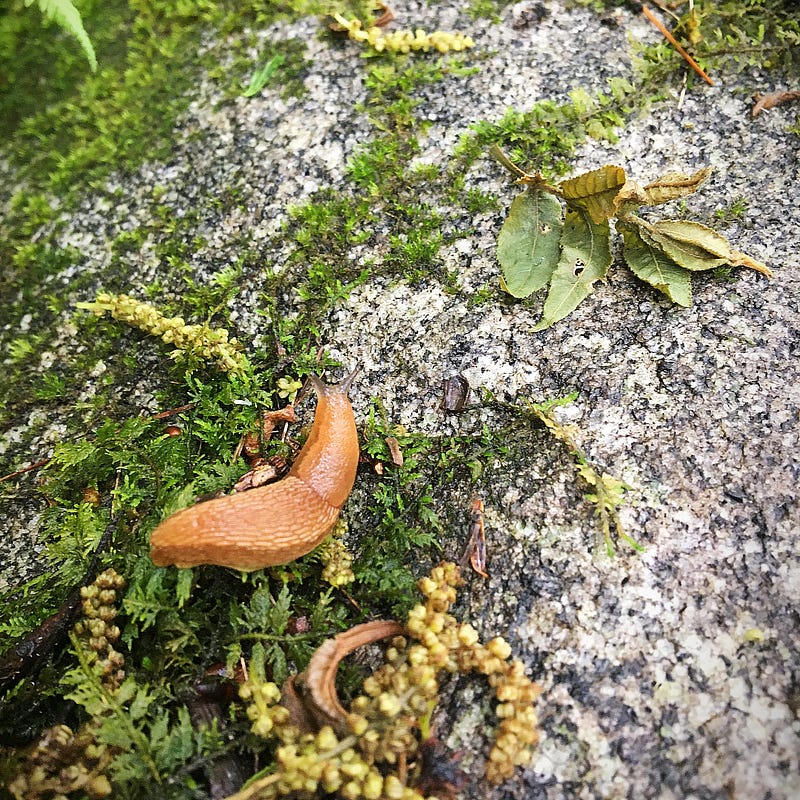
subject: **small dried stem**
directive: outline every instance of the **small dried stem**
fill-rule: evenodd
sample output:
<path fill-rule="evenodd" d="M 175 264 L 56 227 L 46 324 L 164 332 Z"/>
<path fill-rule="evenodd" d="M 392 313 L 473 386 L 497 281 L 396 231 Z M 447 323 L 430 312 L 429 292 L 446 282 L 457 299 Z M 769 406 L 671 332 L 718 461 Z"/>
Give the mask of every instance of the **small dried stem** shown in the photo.
<path fill-rule="evenodd" d="M 714 85 L 713 81 L 680 44 L 658 18 L 651 12 L 647 6 L 643 4 L 642 11 L 645 16 L 659 31 L 677 51 L 697 74 L 706 82 L 710 85 Z"/>

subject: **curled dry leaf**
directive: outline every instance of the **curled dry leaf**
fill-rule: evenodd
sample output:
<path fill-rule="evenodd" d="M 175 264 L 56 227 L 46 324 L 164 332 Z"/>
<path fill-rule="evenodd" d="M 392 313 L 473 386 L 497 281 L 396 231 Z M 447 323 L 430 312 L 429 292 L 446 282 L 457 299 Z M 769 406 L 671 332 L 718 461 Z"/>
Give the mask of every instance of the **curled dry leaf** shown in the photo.
<path fill-rule="evenodd" d="M 276 466 L 268 462 L 262 462 L 255 465 L 251 470 L 246 473 L 233 485 L 233 492 L 241 492 L 253 489 L 267 484 L 277 479 L 280 473 Z"/>
<path fill-rule="evenodd" d="M 653 224 L 640 225 L 639 230 L 643 240 L 651 246 L 661 249 L 665 254 L 682 268 L 692 271 L 702 271 L 718 267 L 729 262 L 731 251 L 726 239 L 711 229 L 699 223 L 682 220 L 664 220 Z"/>
<path fill-rule="evenodd" d="M 690 175 L 676 172 L 667 173 L 655 181 L 645 186 L 643 191 L 646 205 L 658 205 L 693 194 L 710 175 L 713 167 L 708 166 Z"/>
<path fill-rule="evenodd" d="M 475 572 L 484 578 L 490 577 L 486 571 L 487 551 L 484 523 L 484 502 L 477 497 L 472 504 L 470 523 L 470 536 L 468 545 L 470 565 Z"/>
<path fill-rule="evenodd" d="M 263 411 L 261 419 L 260 432 L 251 431 L 243 435 L 234 454 L 234 461 L 243 453 L 254 468 L 258 465 L 257 460 L 260 456 L 262 451 L 262 443 L 268 440 L 276 426 L 280 423 L 287 423 L 294 424 L 300 421 L 296 413 L 295 406 L 290 404 L 283 408 L 272 411 Z"/>
<path fill-rule="evenodd" d="M 623 236 L 624 244 L 623 256 L 631 271 L 638 277 L 666 295 L 669 299 L 678 304 L 687 307 L 691 305 L 691 281 L 689 272 L 679 266 L 669 258 L 657 247 L 652 246 L 645 242 L 635 227 L 621 222 L 616 225 L 617 231 Z"/>
<path fill-rule="evenodd" d="M 325 725 L 330 725 L 336 732 L 347 732 L 347 713 L 339 701 L 335 681 L 338 666 L 342 659 L 358 648 L 385 638 L 401 635 L 405 629 L 400 623 L 390 620 L 379 620 L 358 625 L 324 642 L 313 655 L 305 671 L 288 679 L 283 688 L 282 703 L 290 712 L 291 720 L 302 733 L 315 732 Z"/>
<path fill-rule="evenodd" d="M 664 220 L 651 224 L 633 215 L 626 217 L 626 221 L 637 225 L 639 235 L 648 246 L 660 250 L 679 267 L 689 271 L 704 271 L 724 265 L 749 267 L 768 277 L 772 277 L 772 271 L 764 264 L 740 252 L 733 250 L 725 237 L 703 224 L 686 220 Z"/>
<path fill-rule="evenodd" d="M 800 91 L 779 91 L 770 93 L 758 93 L 754 95 L 754 104 L 751 110 L 751 114 L 752 118 L 756 118 L 764 111 L 784 103 L 800 99 Z"/>
<path fill-rule="evenodd" d="M 560 186 L 564 198 L 570 208 L 587 211 L 592 221 L 598 225 L 610 219 L 616 213 L 615 198 L 626 182 L 625 172 L 623 168 L 613 165 L 607 165 L 603 167 L 562 182 Z"/>
<path fill-rule="evenodd" d="M 631 180 L 627 180 L 614 198 L 615 214 L 618 217 L 631 212 L 637 208 L 648 203 L 648 197 L 643 187 L 635 181 Z"/>
<path fill-rule="evenodd" d="M 283 408 L 272 411 L 264 411 L 262 414 L 261 435 L 264 440 L 268 439 L 277 424 L 282 422 L 294 424 L 300 421 L 296 413 L 295 406 L 290 404 Z"/>
<path fill-rule="evenodd" d="M 385 441 L 389 450 L 391 459 L 393 464 L 398 467 L 402 466 L 404 461 L 402 452 L 398 440 L 392 436 L 385 437 Z"/>
<path fill-rule="evenodd" d="M 382 12 L 372 23 L 375 27 L 383 27 L 393 20 L 395 16 L 393 11 L 389 6 L 389 5 L 383 2 L 378 2 L 377 5 Z"/>

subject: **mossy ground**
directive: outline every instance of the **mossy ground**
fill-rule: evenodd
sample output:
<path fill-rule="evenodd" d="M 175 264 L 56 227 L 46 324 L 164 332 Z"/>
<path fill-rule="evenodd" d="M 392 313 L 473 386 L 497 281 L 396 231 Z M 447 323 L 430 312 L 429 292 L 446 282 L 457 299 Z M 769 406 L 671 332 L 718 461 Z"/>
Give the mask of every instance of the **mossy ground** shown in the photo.
<path fill-rule="evenodd" d="M 5 495 L 26 495 L 43 510 L 41 537 L 48 554 L 31 581 L 5 596 L 0 628 L 7 642 L 23 636 L 56 607 L 81 575 L 114 507 L 124 515 L 104 564 L 112 564 L 129 579 L 124 632 L 128 673 L 137 676 L 146 709 L 138 721 L 141 731 L 180 730 L 177 696 L 188 691 L 201 670 L 217 661 L 233 662 L 256 641 L 264 642 L 274 679 L 301 665 L 320 640 L 368 614 L 401 613 L 411 603 L 412 563 L 426 564 L 437 557 L 436 540 L 460 525 L 449 501 L 485 484 L 488 466 L 507 455 L 507 431 L 434 439 L 397 430 L 376 402 L 363 429 L 363 452 L 386 466 L 382 478 L 365 471 L 357 500 L 366 509 L 354 593 L 361 609 L 321 582 L 317 558 L 244 578 L 211 567 L 188 571 L 155 569 L 147 557 L 147 534 L 164 510 L 186 495 L 225 489 L 246 467 L 231 460 L 240 436 L 256 425 L 259 410 L 280 404 L 275 381 L 334 365 L 326 353 L 319 359 L 320 325 L 353 288 L 378 273 L 396 281 L 436 280 L 458 292 L 439 257 L 441 248 L 471 230 L 444 225 L 443 207 L 466 216 L 496 207 L 493 195 L 464 187 L 467 170 L 491 143 L 509 149 L 515 160 L 554 175 L 566 170 L 575 147 L 588 135 L 611 137 L 625 119 L 659 95 L 661 79 L 684 67 L 666 44 L 642 50 L 640 78 L 615 82 L 599 97 L 577 90 L 566 104 L 544 99 L 529 110 L 481 123 L 462 141 L 447 171 L 411 166 L 425 128 L 417 113 L 421 88 L 438 83 L 451 88 L 480 65 L 480 56 L 376 57 L 364 62 L 367 101 L 357 111 L 368 115 L 373 132 L 350 161 L 345 185 L 322 190 L 296 209 L 279 235 L 290 242 L 288 264 L 278 275 L 264 276 L 264 246 L 243 233 L 225 246 L 240 253 L 236 262 L 203 281 L 189 268 L 189 256 L 205 244 L 199 223 L 243 204 L 239 186 L 204 196 L 193 213 L 176 216 L 165 187 L 152 186 L 146 224 L 110 226 L 103 289 L 140 292 L 166 312 L 229 327 L 229 302 L 255 274 L 263 281 L 257 312 L 274 347 L 250 355 L 248 373 L 231 378 L 204 364 L 173 365 L 156 343 L 111 321 L 73 312 L 74 301 L 90 299 L 97 287 L 97 273 L 79 268 L 86 253 L 59 243 L 67 215 L 78 210 L 87 191 L 106 196 L 110 209 L 126 200 L 104 182 L 111 173 L 131 174 L 145 162 L 170 158 L 173 129 L 192 98 L 199 76 L 215 84 L 224 104 L 239 95 L 255 68 L 276 55 L 284 55 L 283 92 L 302 92 L 302 78 L 314 68 L 300 39 L 262 47 L 253 64 L 254 32 L 281 18 L 320 11 L 310 3 L 79 3 L 102 66 L 90 75 L 78 47 L 17 2 L 6 12 L 0 28 L 0 53 L 9 78 L 0 96 L 0 118 L 15 181 L 0 234 L 0 283 L 6 375 L 0 393 L 2 427 L 21 429 L 33 412 L 58 423 L 61 443 L 47 471 L 0 486 Z M 697 5 L 709 21 L 705 64 L 723 65 L 736 59 L 786 68 L 797 27 L 780 3 L 748 3 L 749 15 L 734 29 L 733 3 Z M 8 698 L 6 720 L 28 705 L 35 711 L 2 732 L 10 740 L 61 717 L 76 722 L 77 710 L 63 708 L 58 675 L 71 656 L 65 652 L 43 671 L 37 687 L 25 683 Z M 151 745 L 174 797 L 194 796 L 198 762 L 233 747 L 221 738 L 196 739 L 183 750 L 169 737 Z M 24 432 L 4 455 L 3 475 L 53 446 L 35 430 Z M 393 220 L 381 260 L 358 264 L 346 258 L 351 247 L 374 244 L 377 218 Z M 119 797 L 156 791 L 152 773 L 141 761 L 119 777 Z M 143 417 L 138 401 L 146 395 L 161 410 L 192 403 L 193 410 L 166 420 Z M 385 436 L 396 436 L 406 457 L 402 469 L 391 466 Z M 159 264 L 157 279 L 136 285 L 147 253 Z M 470 13 L 486 17 L 501 13 L 506 3 L 475 2 Z M 240 724 L 231 734 L 241 750 L 256 746 Z M 213 45 L 197 55 L 202 36 L 221 31 Z M 87 487 L 100 491 L 100 507 L 84 502 Z M 490 302 L 498 293 L 490 287 L 469 302 Z M 182 436 L 165 435 L 167 421 L 181 425 Z M 293 620 L 308 618 L 309 631 L 296 634 Z"/>

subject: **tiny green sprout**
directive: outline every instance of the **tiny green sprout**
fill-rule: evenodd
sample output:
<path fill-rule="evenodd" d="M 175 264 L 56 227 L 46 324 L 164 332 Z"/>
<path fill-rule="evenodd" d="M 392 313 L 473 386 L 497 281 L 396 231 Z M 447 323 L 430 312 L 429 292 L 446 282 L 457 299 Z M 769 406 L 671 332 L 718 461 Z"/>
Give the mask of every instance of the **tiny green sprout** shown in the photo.
<path fill-rule="evenodd" d="M 576 441 L 577 426 L 560 423 L 553 414 L 553 408 L 566 405 L 574 400 L 577 394 L 572 394 L 566 397 L 530 404 L 530 409 L 552 435 L 567 447 L 574 459 L 577 473 L 587 485 L 588 491 L 584 492 L 585 498 L 594 505 L 607 555 L 612 558 L 615 554 L 612 531 L 616 536 L 638 552 L 643 552 L 644 548 L 624 530 L 618 511 L 619 507 L 625 502 L 625 493 L 631 488 L 618 478 L 608 473 L 598 471 L 589 461 L 585 452 Z"/>
<path fill-rule="evenodd" d="M 714 214 L 715 218 L 723 224 L 728 224 L 732 222 L 742 220 L 746 214 L 747 208 L 747 202 L 745 198 L 739 197 L 732 202 L 727 206 L 715 210 Z"/>
<path fill-rule="evenodd" d="M 288 377 L 281 377 L 277 382 L 278 394 L 281 399 L 290 399 L 290 401 L 294 401 L 298 391 L 302 386 L 302 382 Z"/>
<path fill-rule="evenodd" d="M 252 97 L 258 94 L 266 85 L 275 74 L 286 59 L 283 55 L 277 54 L 265 64 L 255 71 L 247 88 L 242 92 L 242 96 L 247 97 Z"/>

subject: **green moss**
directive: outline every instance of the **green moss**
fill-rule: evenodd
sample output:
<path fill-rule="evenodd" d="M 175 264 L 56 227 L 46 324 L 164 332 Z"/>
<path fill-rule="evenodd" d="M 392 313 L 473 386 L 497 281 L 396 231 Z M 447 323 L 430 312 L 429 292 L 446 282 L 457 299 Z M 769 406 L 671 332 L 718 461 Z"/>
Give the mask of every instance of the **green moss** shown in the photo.
<path fill-rule="evenodd" d="M 466 10 L 470 17 L 474 19 L 484 18 L 496 22 L 500 21 L 502 11 L 508 6 L 512 4 L 511 0 L 470 0 Z"/>
<path fill-rule="evenodd" d="M 676 19 L 661 15 L 675 36 L 709 74 L 724 72 L 730 74 L 752 67 L 782 70 L 792 72 L 797 70 L 800 39 L 800 28 L 794 0 L 697 0 L 693 5 L 693 12 L 686 2 L 675 7 Z M 652 45 L 632 43 L 637 57 L 634 66 L 640 83 L 644 89 L 661 87 L 683 72 L 687 75 L 689 86 L 697 84 L 700 79 L 670 43 L 661 40 Z M 599 13 L 621 7 L 630 9 L 631 4 L 623 0 L 570 0 L 571 5 L 587 6 Z"/>
<path fill-rule="evenodd" d="M 638 89 L 626 79 L 617 77 L 609 80 L 608 91 L 592 95 L 580 88 L 570 91 L 570 101 L 559 103 L 550 99 L 539 100 L 529 111 L 523 112 L 509 107 L 502 118 L 497 122 L 483 121 L 471 126 L 471 132 L 462 138 L 457 153 L 458 169 L 462 170 L 495 144 L 509 152 L 512 160 L 528 165 L 530 170 L 539 170 L 548 178 L 563 174 L 571 168 L 571 160 L 577 146 L 585 141 L 587 137 L 616 141 L 616 131 L 634 110 Z"/>
<path fill-rule="evenodd" d="M 90 70 L 79 45 L 52 22 L 47 22 L 37 8 L 32 8 L 22 0 L 13 0 L 6 4 L 0 17 L 0 62 L 4 79 L 0 97 L 0 135 L 5 141 L 14 134 L 21 122 L 41 109 L 75 94 Z M 95 0 L 74 3 L 79 8 L 99 59 L 105 65 L 120 65 L 125 59 L 126 41 L 117 35 L 119 28 L 130 24 L 132 15 L 127 3 L 121 0 L 100 3 Z"/>

